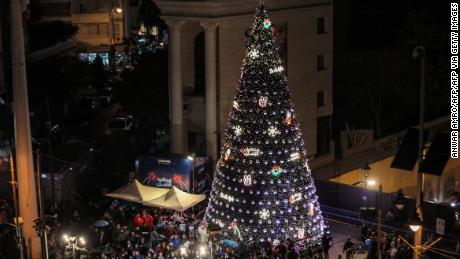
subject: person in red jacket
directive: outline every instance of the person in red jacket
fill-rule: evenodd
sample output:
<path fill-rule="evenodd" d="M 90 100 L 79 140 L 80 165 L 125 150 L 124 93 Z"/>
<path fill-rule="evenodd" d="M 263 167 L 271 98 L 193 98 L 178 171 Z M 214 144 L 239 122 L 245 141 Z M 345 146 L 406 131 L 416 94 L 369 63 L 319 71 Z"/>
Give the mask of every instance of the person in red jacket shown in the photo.
<path fill-rule="evenodd" d="M 153 222 L 154 218 L 149 214 L 148 214 L 146 210 L 143 210 L 142 215 L 144 221 L 143 222 L 142 226 L 148 229 L 151 229 L 153 226 Z"/>
<path fill-rule="evenodd" d="M 134 225 L 135 227 L 139 227 L 143 225 L 144 223 L 144 218 L 141 214 L 137 214 L 134 219 Z"/>

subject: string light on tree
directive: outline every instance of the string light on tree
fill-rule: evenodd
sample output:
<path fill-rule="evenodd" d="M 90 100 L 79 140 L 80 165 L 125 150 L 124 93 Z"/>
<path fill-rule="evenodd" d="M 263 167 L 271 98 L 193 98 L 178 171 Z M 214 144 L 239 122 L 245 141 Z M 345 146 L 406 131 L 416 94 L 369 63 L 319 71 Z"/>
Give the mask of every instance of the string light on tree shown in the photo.
<path fill-rule="evenodd" d="M 264 207 L 260 213 L 260 218 L 263 220 L 267 220 L 270 216 L 270 212 L 266 209 Z"/>
<path fill-rule="evenodd" d="M 292 113 L 288 111 L 286 114 L 285 120 L 284 120 L 287 125 L 291 125 L 292 124 L 293 116 L 292 118 Z"/>
<path fill-rule="evenodd" d="M 272 175 L 276 177 L 280 176 L 282 174 L 283 170 L 280 166 L 273 166 L 271 172 Z"/>
<path fill-rule="evenodd" d="M 282 242 L 288 238 L 296 242 L 303 240 L 302 245 L 311 248 L 321 244 L 323 233 L 324 223 L 316 194 L 316 190 L 307 160 L 299 124 L 294 118 L 294 112 L 286 77 L 272 32 L 272 25 L 262 0 L 257 11 L 252 31 L 248 35 L 247 47 L 239 82 L 233 103 L 233 108 L 228 118 L 228 124 L 224 140 L 224 152 L 217 166 L 205 218 L 207 222 L 219 224 L 222 230 L 218 238 L 231 240 L 241 245 L 257 246 L 260 241 L 277 241 Z M 239 231 L 235 231 L 234 222 L 237 222 Z"/>
<path fill-rule="evenodd" d="M 274 126 L 271 126 L 268 130 L 268 132 L 269 136 L 274 137 L 276 137 L 279 133 L 280 135 L 280 131 Z"/>
<path fill-rule="evenodd" d="M 290 155 L 290 161 L 295 161 L 300 159 L 300 154 L 297 152 L 293 153 Z"/>
<path fill-rule="evenodd" d="M 267 18 L 263 20 L 263 26 L 265 29 L 269 29 L 271 27 L 272 23 L 270 19 L 268 18 Z"/>
<path fill-rule="evenodd" d="M 270 74 L 279 73 L 285 70 L 284 69 L 282 66 L 278 66 L 274 68 L 272 68 L 269 70 Z"/>
<path fill-rule="evenodd" d="M 268 97 L 266 96 L 261 96 L 258 101 L 260 107 L 265 108 L 269 103 Z"/>
<path fill-rule="evenodd" d="M 254 156 L 259 156 L 261 152 L 260 153 L 260 149 L 256 148 L 245 148 L 245 150 L 244 148 L 242 152 L 246 157 L 251 156 L 256 157 Z"/>
<path fill-rule="evenodd" d="M 229 149 L 227 149 L 224 154 L 224 161 L 226 161 L 230 158 L 231 152 L 231 150 Z"/>
<path fill-rule="evenodd" d="M 240 136 L 242 132 L 242 128 L 240 126 L 236 126 L 235 125 L 234 130 L 236 136 Z"/>
<path fill-rule="evenodd" d="M 220 198 L 221 198 L 230 202 L 234 202 L 235 198 L 234 200 L 234 197 L 223 193 L 220 193 Z"/>
<path fill-rule="evenodd" d="M 301 240 L 305 238 L 305 229 L 303 228 L 299 228 L 297 231 L 297 238 Z"/>
<path fill-rule="evenodd" d="M 296 193 L 292 195 L 291 196 L 289 199 L 289 203 L 291 203 L 291 204 L 299 201 L 302 200 L 302 193 Z"/>
<path fill-rule="evenodd" d="M 253 49 L 249 52 L 249 56 L 251 59 L 255 59 L 259 57 L 259 53 L 258 50 L 254 49 Z"/>
<path fill-rule="evenodd" d="M 240 111 L 240 109 L 239 105 L 237 101 L 234 101 L 233 104 L 233 108 L 238 111 Z"/>
<path fill-rule="evenodd" d="M 252 184 L 252 176 L 248 174 L 246 174 L 245 176 L 244 174 L 243 181 L 244 185 L 247 186 L 251 186 Z"/>

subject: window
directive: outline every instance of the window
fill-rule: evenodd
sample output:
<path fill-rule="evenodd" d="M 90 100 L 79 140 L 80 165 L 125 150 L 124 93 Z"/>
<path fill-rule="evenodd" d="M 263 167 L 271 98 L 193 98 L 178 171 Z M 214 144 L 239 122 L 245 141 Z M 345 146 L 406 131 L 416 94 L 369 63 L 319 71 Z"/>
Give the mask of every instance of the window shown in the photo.
<path fill-rule="evenodd" d="M 322 54 L 318 55 L 317 56 L 317 69 L 318 71 L 323 70 L 327 69 L 326 68 L 325 66 L 324 55 Z"/>
<path fill-rule="evenodd" d="M 93 24 L 87 23 L 89 24 L 80 24 L 78 25 L 79 29 L 78 34 L 84 37 L 94 37 L 98 35 L 99 33 L 99 29 L 98 24 Z"/>
<path fill-rule="evenodd" d="M 317 34 L 319 34 L 326 33 L 325 26 L 325 18 L 323 17 L 319 17 L 321 18 L 317 18 Z"/>
<path fill-rule="evenodd" d="M 109 33 L 107 32 L 109 31 L 108 28 L 108 24 L 106 23 L 100 23 L 99 26 L 99 35 L 104 36 L 108 36 Z"/>
<path fill-rule="evenodd" d="M 321 107 L 325 106 L 325 102 L 324 91 L 320 91 L 318 92 L 317 93 L 317 107 Z"/>
<path fill-rule="evenodd" d="M 330 120 L 330 116 L 325 116 L 321 117 L 317 117 L 317 151 L 316 155 L 317 157 L 321 156 L 330 152 L 330 137 L 331 131 L 330 127 L 331 125 Z"/>

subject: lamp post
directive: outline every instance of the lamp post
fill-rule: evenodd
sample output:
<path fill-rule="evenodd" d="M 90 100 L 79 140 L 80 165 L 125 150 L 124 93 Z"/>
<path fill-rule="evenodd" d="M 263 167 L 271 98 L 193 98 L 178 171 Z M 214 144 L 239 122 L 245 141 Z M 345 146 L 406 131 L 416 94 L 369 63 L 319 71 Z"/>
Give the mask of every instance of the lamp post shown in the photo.
<path fill-rule="evenodd" d="M 118 15 L 122 13 L 123 11 L 123 9 L 122 8 L 118 6 L 114 6 L 113 1 L 112 2 L 112 7 L 109 13 L 110 18 L 111 22 L 112 33 L 111 42 L 112 45 L 115 45 L 115 28 L 114 15 L 116 14 Z"/>
<path fill-rule="evenodd" d="M 415 233 L 420 231 L 418 230 L 421 230 L 422 226 L 422 220 L 420 218 L 418 213 L 416 211 L 411 219 L 410 218 L 409 225 L 410 229 Z"/>
<path fill-rule="evenodd" d="M 362 169 L 364 172 L 364 176 L 365 186 L 367 190 L 368 184 L 368 180 L 366 179 L 368 179 L 371 168 L 367 162 L 366 162 L 363 167 Z M 371 184 L 372 186 L 372 183 Z"/>
<path fill-rule="evenodd" d="M 111 22 L 111 44 L 109 54 L 109 66 L 111 73 L 115 73 L 116 69 L 116 60 L 115 39 L 115 28 L 114 15 L 120 15 L 123 11 L 123 9 L 117 5 L 115 7 L 112 0 L 112 7 L 109 13 L 110 18 Z"/>
<path fill-rule="evenodd" d="M 423 160 L 424 140 L 424 128 L 425 106 L 425 67 L 426 69 L 425 52 L 426 54 L 425 46 L 421 45 L 416 47 L 413 51 L 413 58 L 420 58 L 420 111 L 419 118 L 420 122 L 419 135 L 419 150 L 418 162 L 417 181 L 416 206 L 417 212 L 419 216 L 423 216 L 422 204 L 423 202 L 423 192 L 424 176 L 421 170 L 421 165 Z M 422 242 L 422 228 L 420 227 L 415 231 L 414 242 L 415 248 L 418 249 Z M 414 253 L 414 259 L 420 259 L 419 253 Z"/>
<path fill-rule="evenodd" d="M 192 166 L 192 193 L 195 194 L 195 155 L 193 154 L 189 155 L 188 154 L 187 158 L 190 162 Z"/>
<path fill-rule="evenodd" d="M 383 188 L 381 184 L 379 184 L 379 190 L 377 194 L 377 236 L 377 258 L 380 259 L 381 257 L 381 219 L 382 215 L 381 204 L 381 195 Z"/>
<path fill-rule="evenodd" d="M 37 182 L 37 195 L 39 206 L 39 216 L 40 214 L 39 222 L 39 226 L 42 242 L 42 252 L 45 259 L 49 259 L 48 249 L 46 224 L 45 219 L 44 206 L 44 202 L 42 198 L 42 189 L 41 184 L 40 163 L 40 152 L 41 151 L 37 150 L 36 157 L 36 164 L 37 168 L 36 172 Z M 53 178 L 53 182 L 54 180 L 54 174 L 51 174 Z"/>
<path fill-rule="evenodd" d="M 19 213 L 19 208 L 17 196 L 17 185 L 18 183 L 16 182 L 14 166 L 13 155 L 11 151 L 10 154 L 10 163 L 11 181 L 13 200 L 14 205 L 15 219 L 14 221 L 16 229 L 17 245 L 19 252 L 20 259 L 24 258 L 23 240 L 22 231 L 22 227 L 20 222 L 19 221 L 20 218 Z"/>

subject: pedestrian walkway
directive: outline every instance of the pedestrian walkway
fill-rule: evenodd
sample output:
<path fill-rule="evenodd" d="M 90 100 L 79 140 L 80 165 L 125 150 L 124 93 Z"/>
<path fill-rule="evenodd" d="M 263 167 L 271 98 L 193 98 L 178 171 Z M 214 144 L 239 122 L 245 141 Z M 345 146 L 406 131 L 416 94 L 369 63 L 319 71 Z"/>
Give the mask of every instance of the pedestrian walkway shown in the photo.
<path fill-rule="evenodd" d="M 328 220 L 333 240 L 331 249 L 329 251 L 329 259 L 337 259 L 340 254 L 342 254 L 342 258 L 346 259 L 342 253 L 344 245 L 348 237 L 351 237 L 356 247 L 361 243 L 360 238 L 360 229 L 353 226 L 349 224 L 331 220 Z M 366 254 L 356 254 L 354 259 L 362 259 L 366 258 Z"/>

